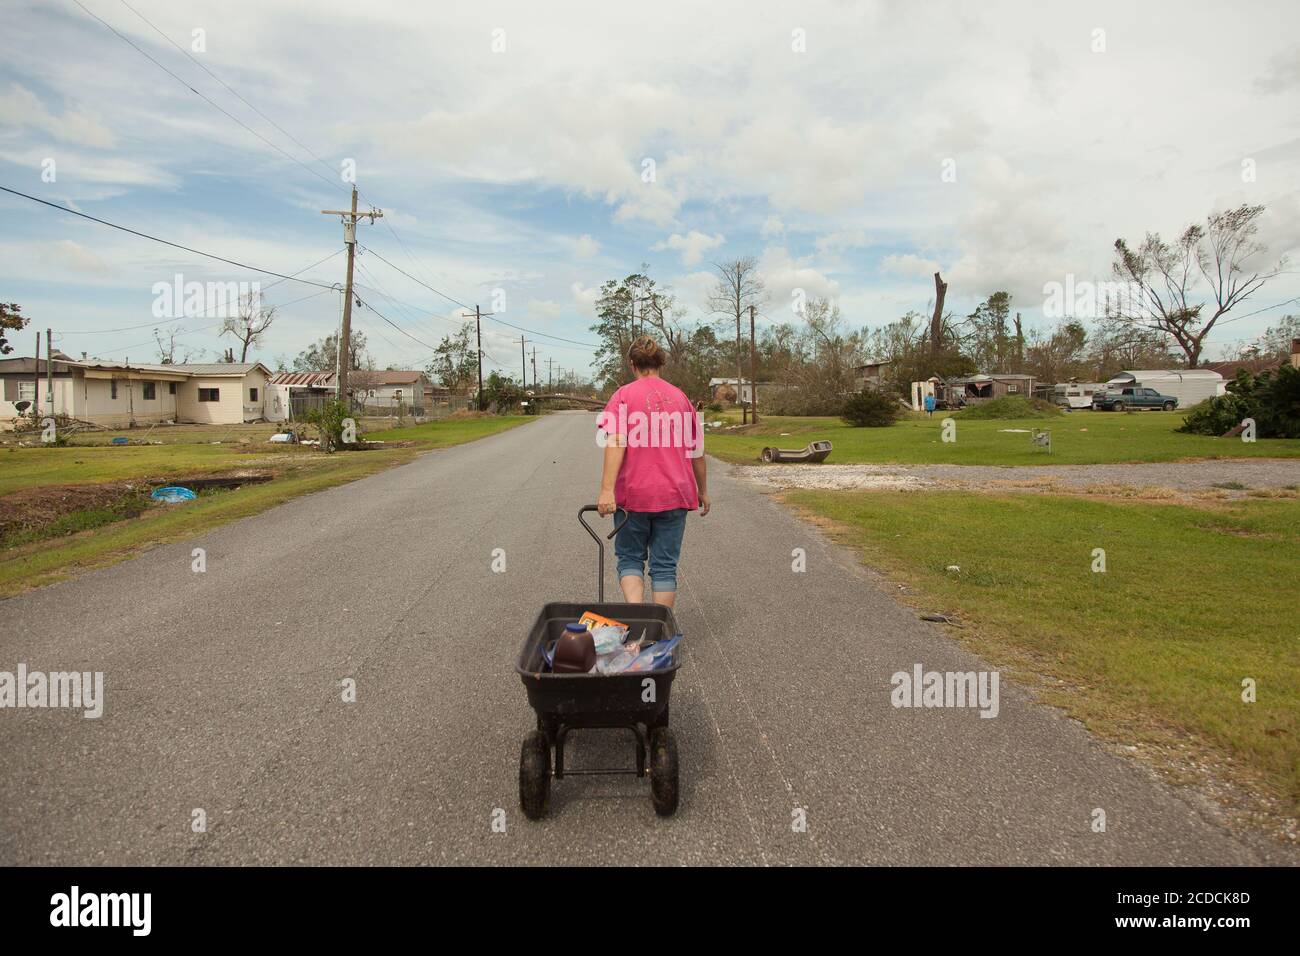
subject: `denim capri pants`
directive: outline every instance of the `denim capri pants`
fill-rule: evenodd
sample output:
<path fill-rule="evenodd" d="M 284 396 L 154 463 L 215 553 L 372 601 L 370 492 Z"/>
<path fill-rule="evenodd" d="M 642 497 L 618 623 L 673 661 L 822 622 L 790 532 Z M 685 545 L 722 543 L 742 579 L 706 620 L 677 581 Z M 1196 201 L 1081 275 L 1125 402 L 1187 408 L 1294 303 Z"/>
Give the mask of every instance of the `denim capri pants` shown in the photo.
<path fill-rule="evenodd" d="M 680 508 L 659 512 L 644 512 L 622 511 L 628 517 L 615 537 L 615 552 L 617 559 L 617 572 L 619 577 L 632 576 L 643 577 L 648 559 L 652 590 L 656 592 L 668 592 L 677 590 L 676 575 L 688 510 Z"/>

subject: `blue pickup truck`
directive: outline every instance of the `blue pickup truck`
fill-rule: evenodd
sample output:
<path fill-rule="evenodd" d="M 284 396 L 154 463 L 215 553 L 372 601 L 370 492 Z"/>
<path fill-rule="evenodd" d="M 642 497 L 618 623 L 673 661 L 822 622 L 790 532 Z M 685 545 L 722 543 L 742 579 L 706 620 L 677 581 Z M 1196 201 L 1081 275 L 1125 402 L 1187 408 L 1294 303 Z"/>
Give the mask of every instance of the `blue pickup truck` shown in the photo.
<path fill-rule="evenodd" d="M 1121 412 L 1130 409 L 1156 409 L 1172 411 L 1178 407 L 1178 398 L 1165 395 L 1152 388 L 1134 386 L 1117 389 L 1099 391 L 1093 394 L 1092 406 L 1094 410 Z"/>

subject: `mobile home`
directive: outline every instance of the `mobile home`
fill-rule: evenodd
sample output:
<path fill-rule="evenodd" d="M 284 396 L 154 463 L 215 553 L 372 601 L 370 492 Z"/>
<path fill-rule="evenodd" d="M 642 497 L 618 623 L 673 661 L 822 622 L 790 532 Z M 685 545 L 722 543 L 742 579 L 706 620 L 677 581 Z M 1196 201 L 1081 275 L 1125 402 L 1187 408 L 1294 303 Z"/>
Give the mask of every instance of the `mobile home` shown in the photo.
<path fill-rule="evenodd" d="M 1128 370 L 1121 372 L 1106 383 L 1107 390 L 1118 390 L 1128 387 L 1144 387 L 1154 389 L 1162 394 L 1177 398 L 1180 408 L 1186 409 L 1202 401 L 1225 393 L 1227 383 L 1219 373 L 1205 368 L 1175 370 Z"/>

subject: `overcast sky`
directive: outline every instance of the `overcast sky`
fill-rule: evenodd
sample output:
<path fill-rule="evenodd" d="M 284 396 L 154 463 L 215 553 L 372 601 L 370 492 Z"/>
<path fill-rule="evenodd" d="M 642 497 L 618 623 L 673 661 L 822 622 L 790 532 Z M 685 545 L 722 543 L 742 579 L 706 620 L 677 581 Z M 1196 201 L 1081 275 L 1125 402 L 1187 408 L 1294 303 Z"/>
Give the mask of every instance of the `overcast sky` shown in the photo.
<path fill-rule="evenodd" d="M 359 293 L 406 333 L 363 308 L 354 314 L 381 365 L 422 366 L 437 339 L 454 328 L 458 307 L 379 260 L 380 255 L 456 300 L 489 308 L 502 289 L 507 322 L 588 343 L 595 289 L 644 263 L 700 316 L 713 260 L 755 255 L 771 295 L 765 321 L 790 321 L 791 290 L 836 298 L 851 325 L 877 327 L 929 302 L 936 267 L 950 283 L 948 306 L 963 316 L 991 292 L 1005 288 L 1031 325 L 1051 325 L 1042 315 L 1045 282 L 1107 278 L 1114 239 L 1175 233 L 1214 210 L 1245 202 L 1266 204 L 1263 232 L 1271 258 L 1290 252 L 1292 265 L 1237 313 L 1255 312 L 1212 336 L 1219 345 L 1252 336 L 1298 305 L 1264 308 L 1300 295 L 1300 5 L 1291 3 L 884 3 L 880 2 L 422 3 L 369 0 L 81 1 L 185 83 L 178 81 L 69 0 L 0 5 L 0 183 L 180 243 L 282 273 L 296 272 L 342 248 L 341 225 L 318 211 L 347 204 L 344 164 L 387 220 L 360 226 Z M 0 300 L 14 301 L 67 352 L 152 361 L 153 284 L 171 279 L 256 281 L 258 277 L 0 193 Z M 284 309 L 257 358 L 293 355 L 338 324 L 338 294 L 284 281 L 264 294 Z M 493 364 L 518 372 L 518 332 L 488 322 L 484 344 Z M 537 337 L 539 362 L 585 368 L 591 349 Z M 187 320 L 185 342 L 214 356 L 227 345 L 203 319 Z M 341 253 L 302 275 L 329 284 L 344 279 Z M 276 128 L 168 42 L 134 9 L 284 130 Z M 284 151 L 269 146 L 183 85 L 189 84 Z"/>

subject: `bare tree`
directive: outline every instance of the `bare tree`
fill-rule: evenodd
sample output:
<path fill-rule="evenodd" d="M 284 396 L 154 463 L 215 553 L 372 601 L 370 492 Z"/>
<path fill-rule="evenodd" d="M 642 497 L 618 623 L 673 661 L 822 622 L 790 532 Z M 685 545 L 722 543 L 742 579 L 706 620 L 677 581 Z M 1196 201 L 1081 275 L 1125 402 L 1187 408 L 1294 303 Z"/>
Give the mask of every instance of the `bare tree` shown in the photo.
<path fill-rule="evenodd" d="M 264 334 L 272 325 L 276 316 L 276 306 L 263 307 L 261 303 L 260 293 L 250 293 L 241 297 L 239 302 L 238 315 L 224 318 L 220 335 L 231 334 L 242 343 L 240 363 L 246 362 L 249 349 L 255 345 L 260 346 Z"/>
<path fill-rule="evenodd" d="M 1237 305 L 1246 300 L 1285 268 L 1285 258 L 1264 272 L 1246 264 L 1265 249 L 1256 239 L 1258 218 L 1265 207 L 1245 205 L 1208 216 L 1205 225 L 1189 225 L 1174 243 L 1165 242 L 1158 234 L 1149 233 L 1137 249 L 1131 249 L 1122 238 L 1115 241 L 1114 276 L 1133 287 L 1136 295 L 1120 295 L 1117 300 L 1106 302 L 1106 321 L 1170 336 L 1186 356 L 1188 367 L 1198 366 L 1206 338 L 1221 318 Z M 1192 296 L 1199 279 L 1209 285 L 1210 301 L 1193 303 Z M 1211 313 L 1206 319 L 1201 316 L 1208 308 Z"/>
<path fill-rule="evenodd" d="M 742 367 L 743 350 L 741 326 L 742 316 L 746 314 L 751 305 L 757 307 L 765 301 L 766 291 L 763 283 L 757 272 L 757 261 L 752 257 L 743 257 L 720 263 L 713 263 L 718 276 L 717 282 L 708 299 L 708 304 L 711 311 L 733 317 L 735 322 L 736 342 L 737 398 L 740 399 L 742 392 L 740 384 L 743 380 Z"/>
<path fill-rule="evenodd" d="M 179 347 L 179 359 L 177 339 L 182 335 L 180 323 L 164 328 L 157 328 L 153 329 L 157 348 L 158 360 L 160 364 L 185 364 L 195 358 L 202 357 L 204 350 Z"/>

